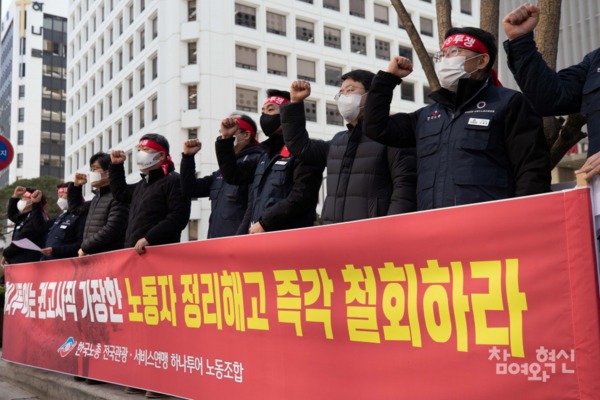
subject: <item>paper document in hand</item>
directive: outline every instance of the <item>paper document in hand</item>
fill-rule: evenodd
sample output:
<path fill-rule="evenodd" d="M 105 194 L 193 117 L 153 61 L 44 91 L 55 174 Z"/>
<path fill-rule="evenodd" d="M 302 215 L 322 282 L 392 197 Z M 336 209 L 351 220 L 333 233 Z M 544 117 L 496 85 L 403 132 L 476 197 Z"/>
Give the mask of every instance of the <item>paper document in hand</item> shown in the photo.
<path fill-rule="evenodd" d="M 23 239 L 12 241 L 13 244 L 21 248 L 31 250 L 37 251 L 41 251 L 41 248 L 39 247 L 34 243 L 25 237 L 24 239 Z"/>

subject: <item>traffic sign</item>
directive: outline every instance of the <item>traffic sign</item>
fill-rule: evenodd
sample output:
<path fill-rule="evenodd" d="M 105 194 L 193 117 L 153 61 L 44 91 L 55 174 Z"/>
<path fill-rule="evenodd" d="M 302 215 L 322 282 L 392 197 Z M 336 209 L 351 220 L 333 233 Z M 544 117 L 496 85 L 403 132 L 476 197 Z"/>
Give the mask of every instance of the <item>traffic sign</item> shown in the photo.
<path fill-rule="evenodd" d="M 0 135 L 0 170 L 7 168 L 13 160 L 14 152 L 13 148 L 9 140 L 5 136 Z"/>

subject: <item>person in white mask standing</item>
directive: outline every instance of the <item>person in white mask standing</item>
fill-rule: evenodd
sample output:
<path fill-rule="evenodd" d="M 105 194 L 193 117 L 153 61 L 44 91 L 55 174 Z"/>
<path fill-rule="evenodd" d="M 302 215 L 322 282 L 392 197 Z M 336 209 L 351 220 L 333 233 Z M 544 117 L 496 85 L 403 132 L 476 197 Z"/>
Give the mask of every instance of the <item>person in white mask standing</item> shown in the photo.
<path fill-rule="evenodd" d="M 417 210 L 423 210 L 482 202 L 541 193 L 550 191 L 551 171 L 549 150 L 544 136 L 542 120 L 531 108 L 521 93 L 501 86 L 492 67 L 497 57 L 497 46 L 494 36 L 478 27 L 451 28 L 446 34 L 444 43 L 437 57 L 437 72 L 442 88 L 429 94 L 433 103 L 411 113 L 400 113 L 390 116 L 390 107 L 394 88 L 414 70 L 411 61 L 403 57 L 393 57 L 386 71 L 379 71 L 374 79 L 365 104 L 364 133 L 374 140 L 391 146 L 406 147 L 416 146 L 418 163 L 417 174 Z"/>
<path fill-rule="evenodd" d="M 48 226 L 45 247 L 41 249 L 42 256 L 40 260 L 47 260 L 77 257 L 83 238 L 86 217 L 77 215 L 68 210 L 68 182 L 58 184 L 57 189 L 58 198 L 57 203 L 58 207 L 63 211 L 59 216 L 52 220 L 48 221 L 47 226 Z M 40 214 L 36 214 L 39 219 Z"/>
<path fill-rule="evenodd" d="M 399 149 L 380 144 L 365 136 L 362 131 L 363 108 L 374 74 L 365 70 L 353 70 L 341 76 L 341 89 L 335 97 L 339 112 L 346 122 L 347 129 L 338 133 L 329 141 L 310 139 L 306 127 L 304 100 L 311 95 L 311 87 L 309 82 L 301 80 L 294 81 L 291 86 L 291 103 L 281 106 L 281 117 L 285 142 L 291 154 L 306 162 L 327 168 L 327 193 L 322 212 L 322 223 L 327 224 L 351 221 L 416 211 L 416 160 L 414 148 Z"/>
<path fill-rule="evenodd" d="M 41 256 L 39 251 L 26 249 L 16 245 L 12 242 L 23 239 L 28 239 L 39 247 L 43 246 L 46 239 L 47 228 L 45 224 L 48 218 L 44 209 L 47 201 L 45 197 L 39 190 L 17 186 L 14 191 L 13 196 L 9 199 L 7 211 L 7 218 L 15 224 L 12 235 L 12 240 L 11 244 L 4 249 L 2 259 L 2 264 L 14 264 L 39 261 Z"/>
<path fill-rule="evenodd" d="M 88 182 L 88 176 L 83 173 L 76 173 L 73 182 L 69 184 L 67 195 L 69 212 L 86 217 L 83 240 L 77 255 L 82 256 L 121 249 L 124 247 L 124 235 L 128 217 L 129 208 L 127 204 L 117 201 L 112 195 L 109 184 L 108 169 L 110 162 L 110 156 L 106 153 L 100 152 L 93 155 L 90 159 L 90 170 L 89 179 L 94 197 L 89 201 L 85 202 L 82 195 L 82 186 Z"/>

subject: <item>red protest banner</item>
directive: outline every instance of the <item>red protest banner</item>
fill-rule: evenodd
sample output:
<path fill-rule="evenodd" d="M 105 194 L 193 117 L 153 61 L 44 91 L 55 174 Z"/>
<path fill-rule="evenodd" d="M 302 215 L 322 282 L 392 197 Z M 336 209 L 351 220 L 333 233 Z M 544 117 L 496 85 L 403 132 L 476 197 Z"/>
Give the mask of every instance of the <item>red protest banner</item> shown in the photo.
<path fill-rule="evenodd" d="M 596 259 L 588 189 L 322 227 L 155 247 L 142 256 L 127 250 L 68 260 L 9 266 L 6 271 L 7 281 L 3 357 L 9 361 L 190 398 L 289 399 L 325 398 L 428 399 L 441 398 L 484 399 L 599 399 L 600 385 L 596 375 L 600 367 L 600 336 Z"/>

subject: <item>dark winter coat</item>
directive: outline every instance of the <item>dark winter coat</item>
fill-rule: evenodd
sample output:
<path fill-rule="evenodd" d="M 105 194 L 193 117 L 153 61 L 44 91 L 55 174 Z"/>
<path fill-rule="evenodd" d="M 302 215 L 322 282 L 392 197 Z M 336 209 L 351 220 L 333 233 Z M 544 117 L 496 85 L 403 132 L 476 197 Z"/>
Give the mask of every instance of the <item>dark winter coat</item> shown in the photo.
<path fill-rule="evenodd" d="M 315 165 L 327 166 L 327 193 L 322 212 L 322 224 L 342 222 L 416 211 L 416 158 L 414 148 L 401 149 L 385 146 L 362 134 L 362 118 L 355 127 L 348 125 L 348 130 L 337 133 L 330 141 L 309 139 L 305 126 L 304 103 L 290 103 L 281 107 L 281 116 L 285 142 L 290 152 L 302 160 Z"/>
<path fill-rule="evenodd" d="M 44 248 L 52 247 L 52 256 L 47 256 L 43 255 L 40 260 L 48 260 L 74 257 L 78 256 L 78 251 L 81 247 L 81 245 L 84 235 L 84 229 L 86 220 L 85 216 L 76 215 L 66 210 L 55 219 L 47 222 L 49 226 Z"/>
<path fill-rule="evenodd" d="M 145 238 L 150 245 L 156 245 L 178 243 L 181 239 L 181 233 L 188 223 L 190 214 L 190 199 L 184 196 L 181 190 L 180 176 L 171 167 L 169 173 L 165 176 L 162 169 L 152 170 L 136 184 L 127 184 L 123 164 L 111 164 L 109 167 L 110 185 L 113 196 L 118 200 L 130 205 L 128 224 L 125 239 L 125 248 L 134 247 L 139 239 Z"/>
<path fill-rule="evenodd" d="M 506 88 L 490 85 L 487 80 L 460 79 L 457 94 L 442 88 L 433 92 L 431 98 L 436 102 L 411 113 L 400 113 L 390 116 L 389 111 L 394 88 L 402 81 L 390 73 L 380 71 L 374 79 L 365 106 L 364 132 L 369 137 L 392 146 L 416 146 L 418 161 L 417 203 L 420 210 L 468 204 L 546 192 L 550 191 L 550 171 L 549 150 L 545 140 L 541 118 L 532 111 L 521 93 Z"/>
<path fill-rule="evenodd" d="M 211 214 L 209 219 L 208 238 L 215 238 L 235 235 L 242 221 L 248 205 L 249 185 L 232 185 L 225 182 L 219 169 L 210 175 L 196 180 L 196 170 L 194 156 L 182 155 L 180 172 L 183 195 L 193 198 L 209 197 L 211 204 Z M 252 146 L 243 150 L 236 154 L 237 163 L 243 168 L 244 164 L 249 162 L 255 164 L 262 153 L 262 149 L 258 146 Z"/>
<path fill-rule="evenodd" d="M 580 112 L 586 116 L 589 139 L 588 155 L 592 155 L 600 151 L 600 48 L 586 55 L 581 63 L 569 67 L 557 72 L 549 68 L 537 50 L 533 37 L 533 33 L 529 33 L 511 41 L 505 41 L 504 46 L 508 59 L 508 65 L 521 89 L 536 111 L 542 116 L 566 115 Z"/>
<path fill-rule="evenodd" d="M 109 186 L 105 186 L 97 189 L 95 195 L 91 201 L 84 202 L 82 195 L 82 188 L 70 182 L 68 190 L 69 211 L 78 215 L 87 216 L 85 224 L 83 240 L 81 244 L 81 249 L 87 254 L 95 254 L 124 248 L 125 229 L 127 225 L 129 205 L 118 201 L 113 196 Z"/>
<path fill-rule="evenodd" d="M 42 249 L 46 239 L 47 228 L 46 224 L 47 218 L 43 211 L 41 203 L 33 203 L 31 211 L 24 214 L 20 213 L 16 205 L 21 198 L 9 198 L 7 214 L 8 218 L 15 224 L 12 236 L 12 241 L 24 239 L 28 239 Z M 24 249 L 12 243 L 3 251 L 3 256 L 9 264 L 14 264 L 39 261 L 42 254 L 38 251 Z"/>
<path fill-rule="evenodd" d="M 323 167 L 309 164 L 298 160 L 294 157 L 285 154 L 283 139 L 282 135 L 278 134 L 261 143 L 265 152 L 254 164 L 248 163 L 241 167 L 237 165 L 235 154 L 233 150 L 233 139 L 217 139 L 216 144 L 216 152 L 220 169 L 226 182 L 232 184 L 241 185 L 253 183 L 247 213 L 237 233 L 247 233 L 250 226 L 259 221 L 265 231 L 272 231 L 312 226 L 316 216 L 316 207 L 318 200 L 318 193 L 322 179 Z"/>

